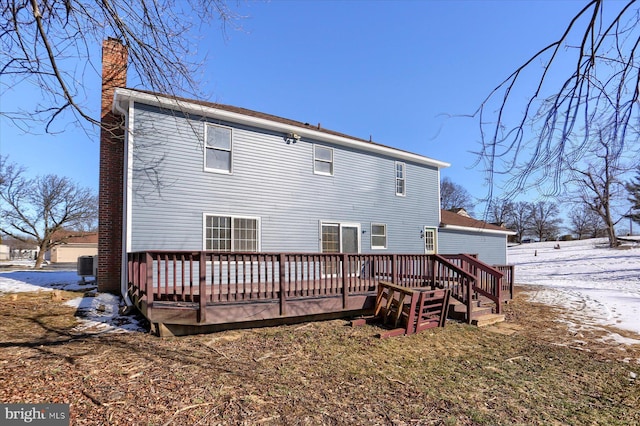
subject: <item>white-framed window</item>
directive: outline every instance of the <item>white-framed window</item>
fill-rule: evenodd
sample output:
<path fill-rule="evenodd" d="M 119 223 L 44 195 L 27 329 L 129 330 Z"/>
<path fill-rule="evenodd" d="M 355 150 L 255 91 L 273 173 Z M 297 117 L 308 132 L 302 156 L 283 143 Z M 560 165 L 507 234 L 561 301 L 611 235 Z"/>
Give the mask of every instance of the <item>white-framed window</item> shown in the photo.
<path fill-rule="evenodd" d="M 319 145 L 314 145 L 314 174 L 333 176 L 333 149 L 325 146 Z"/>
<path fill-rule="evenodd" d="M 205 126 L 205 139 L 204 166 L 205 170 L 223 173 L 232 173 L 232 129 L 227 127 L 220 126 L 207 123 Z"/>
<path fill-rule="evenodd" d="M 256 252 L 260 251 L 260 218 L 223 215 L 204 214 L 204 250 L 221 251 Z"/>
<path fill-rule="evenodd" d="M 387 229 L 386 224 L 372 223 L 371 226 L 371 249 L 387 249 Z"/>
<path fill-rule="evenodd" d="M 406 196 L 406 167 L 405 163 L 401 162 L 395 162 L 396 184 L 396 195 L 401 196 Z"/>
<path fill-rule="evenodd" d="M 436 232 L 437 232 L 435 228 L 424 227 L 423 234 L 424 244 L 425 250 L 425 254 L 436 254 L 437 250 L 437 241 Z"/>

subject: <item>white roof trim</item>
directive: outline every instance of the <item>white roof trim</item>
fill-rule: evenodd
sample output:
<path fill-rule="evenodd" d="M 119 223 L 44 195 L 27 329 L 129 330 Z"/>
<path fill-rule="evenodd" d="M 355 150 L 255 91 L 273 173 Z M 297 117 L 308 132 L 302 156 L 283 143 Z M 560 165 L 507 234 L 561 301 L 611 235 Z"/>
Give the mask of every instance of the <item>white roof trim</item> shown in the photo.
<path fill-rule="evenodd" d="M 504 231 L 500 230 L 488 229 L 482 228 L 468 227 L 453 225 L 441 224 L 441 228 L 461 231 L 482 233 L 497 234 L 512 235 L 516 235 L 517 233 L 513 231 L 505 230 Z"/>
<path fill-rule="evenodd" d="M 169 98 L 159 95 L 144 93 L 129 89 L 117 88 L 115 92 L 112 110 L 117 113 L 115 106 L 120 103 L 135 101 L 142 103 L 180 111 L 193 113 L 213 118 L 224 120 L 235 123 L 242 124 L 285 133 L 293 133 L 316 140 L 355 148 L 367 151 L 391 156 L 396 158 L 440 168 L 445 168 L 451 165 L 448 163 L 389 147 L 361 141 L 342 136 L 329 134 L 308 128 L 294 125 L 276 122 L 268 119 L 250 116 L 239 113 Z"/>

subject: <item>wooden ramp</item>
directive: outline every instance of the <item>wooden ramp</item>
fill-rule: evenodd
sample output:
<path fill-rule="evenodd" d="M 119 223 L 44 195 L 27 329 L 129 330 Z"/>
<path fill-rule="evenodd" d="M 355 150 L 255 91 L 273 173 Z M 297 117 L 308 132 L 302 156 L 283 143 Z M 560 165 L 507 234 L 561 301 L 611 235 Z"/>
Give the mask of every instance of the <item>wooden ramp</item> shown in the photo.
<path fill-rule="evenodd" d="M 399 286 L 382 280 L 378 285 L 378 290 L 375 308 L 373 317 L 359 319 L 352 321 L 353 327 L 367 323 L 381 323 L 389 329 L 378 336 L 382 338 L 412 334 L 435 327 L 444 327 L 447 315 L 450 295 L 449 289 L 415 289 Z"/>

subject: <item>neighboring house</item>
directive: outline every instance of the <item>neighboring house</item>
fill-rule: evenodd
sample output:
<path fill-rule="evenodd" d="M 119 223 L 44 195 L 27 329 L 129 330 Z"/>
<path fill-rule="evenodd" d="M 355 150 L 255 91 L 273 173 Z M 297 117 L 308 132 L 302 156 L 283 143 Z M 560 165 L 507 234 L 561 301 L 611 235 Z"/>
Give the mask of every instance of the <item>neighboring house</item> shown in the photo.
<path fill-rule="evenodd" d="M 79 256 L 88 256 L 97 255 L 98 247 L 98 233 L 94 232 L 78 236 L 73 236 L 65 239 L 63 243 L 55 246 L 48 251 L 45 255 L 45 258 L 52 263 L 76 263 Z"/>
<path fill-rule="evenodd" d="M 10 248 L 8 245 L 0 244 L 0 261 L 5 261 L 10 260 Z"/>
<path fill-rule="evenodd" d="M 465 253 L 478 255 L 479 260 L 491 265 L 504 265 L 508 264 L 507 255 L 507 237 L 516 233 L 502 227 L 471 218 L 464 210 L 456 212 L 441 210 L 441 225 L 438 231 L 438 252 L 446 254 Z"/>
<path fill-rule="evenodd" d="M 506 263 L 506 231 L 478 221 L 460 224 L 448 219 L 448 213 L 440 210 L 440 172 L 448 163 L 326 129 L 322 127 L 237 107 L 124 88 L 126 84 L 126 52 L 117 41 L 107 40 L 103 46 L 103 78 L 100 191 L 100 231 L 98 285 L 101 291 L 126 290 L 127 253 L 151 251 L 196 252 L 200 251 L 405 254 L 472 253 L 491 263 Z M 107 129 L 116 127 L 124 120 L 126 130 L 121 134 Z M 175 273 L 168 270 L 162 273 L 165 278 Z M 498 253 L 500 241 L 505 253 Z"/>
<path fill-rule="evenodd" d="M 16 259 L 24 260 L 28 259 L 32 260 L 36 258 L 39 250 L 35 242 L 31 241 L 26 242 L 15 239 L 11 237 L 3 238 L 3 245 L 9 248 L 9 260 L 18 260 Z"/>

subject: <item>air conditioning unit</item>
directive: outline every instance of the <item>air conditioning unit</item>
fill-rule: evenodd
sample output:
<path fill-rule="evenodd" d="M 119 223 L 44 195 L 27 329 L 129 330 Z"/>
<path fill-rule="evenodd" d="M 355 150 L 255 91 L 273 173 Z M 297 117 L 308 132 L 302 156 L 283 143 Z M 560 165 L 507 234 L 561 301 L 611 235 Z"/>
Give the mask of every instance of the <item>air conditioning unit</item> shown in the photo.
<path fill-rule="evenodd" d="M 91 276 L 95 276 L 95 271 L 97 264 L 97 256 L 79 256 L 77 262 L 77 273 L 82 279 L 84 282 L 86 277 Z"/>
<path fill-rule="evenodd" d="M 93 275 L 96 281 L 97 281 L 98 273 L 98 257 L 99 256 L 95 255 L 93 257 Z"/>

